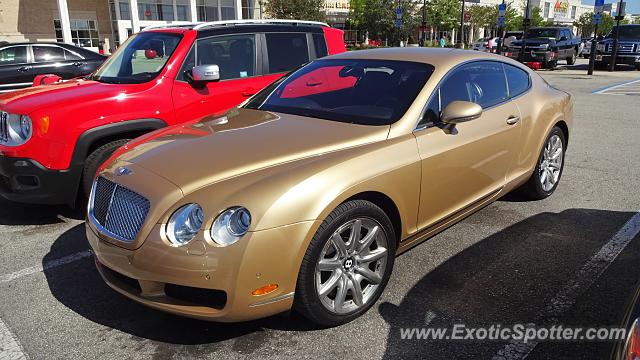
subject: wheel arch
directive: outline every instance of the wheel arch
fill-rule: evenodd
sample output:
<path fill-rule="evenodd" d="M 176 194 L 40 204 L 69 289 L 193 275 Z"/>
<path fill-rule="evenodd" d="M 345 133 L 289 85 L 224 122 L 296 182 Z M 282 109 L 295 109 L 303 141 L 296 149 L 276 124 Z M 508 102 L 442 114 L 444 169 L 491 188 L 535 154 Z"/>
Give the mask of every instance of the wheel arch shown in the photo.
<path fill-rule="evenodd" d="M 391 198 L 385 194 L 377 191 L 365 191 L 353 195 L 345 200 L 341 204 L 354 200 L 363 200 L 371 202 L 382 209 L 389 218 L 394 228 L 396 245 L 399 246 L 401 238 L 402 228 L 402 220 L 397 206 Z"/>
<path fill-rule="evenodd" d="M 71 165 L 82 165 L 89 154 L 96 149 L 112 141 L 127 138 L 134 138 L 144 134 L 168 126 L 163 120 L 152 118 L 125 121 L 109 124 L 87 130 L 81 134 L 76 142 L 73 153 Z"/>

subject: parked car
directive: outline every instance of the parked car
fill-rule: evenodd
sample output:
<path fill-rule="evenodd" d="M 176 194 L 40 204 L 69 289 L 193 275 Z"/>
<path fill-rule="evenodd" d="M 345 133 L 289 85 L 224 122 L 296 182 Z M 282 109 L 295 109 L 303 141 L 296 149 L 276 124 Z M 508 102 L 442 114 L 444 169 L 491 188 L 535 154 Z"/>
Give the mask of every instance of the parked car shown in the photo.
<path fill-rule="evenodd" d="M 472 49 L 478 51 L 490 52 L 494 52 L 497 47 L 499 37 L 484 37 L 486 38 L 481 38 L 476 41 L 472 43 Z"/>
<path fill-rule="evenodd" d="M 90 74 L 96 70 L 104 61 L 107 57 L 86 49 L 72 45 L 61 43 L 11 43 L 3 42 L 0 46 L 0 92 L 4 92 L 31 86 L 34 78 L 38 75 L 45 74 L 55 74 L 64 79 L 69 79 Z"/>
<path fill-rule="evenodd" d="M 393 48 L 349 52 L 314 61 L 262 90 L 246 103 L 220 116 L 214 116 L 153 132 L 119 149 L 98 173 L 89 200 L 86 232 L 99 272 L 109 286 L 129 298 L 156 309 L 195 318 L 218 321 L 242 321 L 273 315 L 293 308 L 320 325 L 331 326 L 348 322 L 363 314 L 376 302 L 389 280 L 395 256 L 516 188 L 534 200 L 551 196 L 560 182 L 573 116 L 570 95 L 548 85 L 540 76 L 518 62 L 493 54 L 437 48 Z"/>
<path fill-rule="evenodd" d="M 619 25 L 619 36 L 618 50 L 616 58 L 616 64 L 620 64 L 635 65 L 636 69 L 640 70 L 640 25 L 636 24 Z M 615 33 L 618 28 L 614 27 L 606 36 L 604 40 L 598 42 L 597 46 L 595 62 L 596 67 L 603 68 L 607 66 L 611 63 L 611 56 L 613 49 Z"/>
<path fill-rule="evenodd" d="M 611 360 L 634 360 L 640 358 L 640 286 L 638 286 L 636 291 L 627 307 L 621 326 L 626 332 L 626 340 L 618 341 L 614 344 L 611 356 Z"/>
<path fill-rule="evenodd" d="M 594 38 L 590 38 L 588 39 L 584 39 L 582 42 L 582 49 L 580 55 L 584 58 L 589 58 L 591 53 L 592 42 L 594 41 Z"/>
<path fill-rule="evenodd" d="M 520 59 L 519 55 L 524 41 L 525 47 L 522 61 L 526 63 L 539 63 L 542 67 L 552 69 L 556 67 L 558 60 L 566 60 L 568 65 L 574 65 L 579 52 L 580 38 L 574 35 L 571 29 L 564 27 L 538 27 L 527 30 L 526 35 L 523 40 L 514 41 L 507 51 L 510 57 L 514 59 Z"/>
<path fill-rule="evenodd" d="M 330 28 L 326 24 L 300 21 L 270 20 L 254 21 L 215 22 L 181 27 L 156 28 L 133 35 L 91 77 L 50 85 L 33 87 L 0 96 L 0 195 L 10 200 L 29 203 L 74 204 L 78 192 L 88 194 L 95 172 L 114 150 L 136 137 L 159 128 L 224 111 L 244 101 L 285 73 L 313 59 L 345 51 L 341 30 Z"/>

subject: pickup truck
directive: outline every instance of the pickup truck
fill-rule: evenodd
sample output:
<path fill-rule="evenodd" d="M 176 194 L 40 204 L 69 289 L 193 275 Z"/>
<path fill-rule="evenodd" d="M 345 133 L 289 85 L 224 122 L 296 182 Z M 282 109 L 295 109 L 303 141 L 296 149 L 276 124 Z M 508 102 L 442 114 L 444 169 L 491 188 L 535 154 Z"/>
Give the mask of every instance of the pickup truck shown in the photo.
<path fill-rule="evenodd" d="M 595 59 L 595 66 L 598 68 L 603 68 L 610 64 L 616 30 L 618 30 L 618 50 L 616 58 L 616 64 L 620 64 L 635 65 L 636 69 L 640 70 L 640 25 L 636 24 L 632 25 L 621 25 L 619 28 L 615 27 L 607 34 L 605 38 L 597 43 Z"/>
<path fill-rule="evenodd" d="M 538 27 L 527 30 L 526 35 L 523 39 L 512 42 L 508 49 L 505 49 L 506 55 L 510 57 L 528 64 L 540 64 L 542 68 L 553 69 L 557 66 L 558 60 L 566 60 L 568 65 L 573 65 L 578 55 L 581 41 L 580 37 L 574 35 L 571 29 L 564 27 Z M 520 51 L 522 50 L 523 42 L 525 47 L 522 59 L 520 57 Z"/>

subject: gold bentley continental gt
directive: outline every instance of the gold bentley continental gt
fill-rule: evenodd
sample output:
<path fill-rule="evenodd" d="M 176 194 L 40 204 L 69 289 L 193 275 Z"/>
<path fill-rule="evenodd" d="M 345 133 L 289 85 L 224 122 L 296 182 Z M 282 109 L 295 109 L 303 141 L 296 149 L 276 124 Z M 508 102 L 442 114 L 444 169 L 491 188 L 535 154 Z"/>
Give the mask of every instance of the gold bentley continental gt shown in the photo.
<path fill-rule="evenodd" d="M 572 120 L 571 96 L 548 85 L 540 76 L 511 59 L 486 53 L 446 49 L 396 48 L 350 52 L 316 60 L 292 72 L 222 116 L 209 117 L 150 133 L 120 148 L 98 173 L 89 199 L 87 233 L 99 272 L 110 287 L 133 300 L 159 310 L 200 319 L 228 322 L 257 319 L 293 309 L 317 323 L 327 327 L 345 323 L 363 314 L 378 300 L 389 280 L 395 256 L 515 189 L 532 199 L 543 199 L 555 191 L 561 176 Z"/>

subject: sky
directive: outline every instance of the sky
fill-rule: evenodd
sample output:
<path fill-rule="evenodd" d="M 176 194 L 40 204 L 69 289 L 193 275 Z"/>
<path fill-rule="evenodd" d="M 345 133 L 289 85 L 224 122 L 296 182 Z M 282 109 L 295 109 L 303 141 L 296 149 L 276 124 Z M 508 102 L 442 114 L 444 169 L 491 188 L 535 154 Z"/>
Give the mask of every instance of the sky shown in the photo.
<path fill-rule="evenodd" d="M 636 14 L 640 14 L 640 0 L 622 0 L 626 2 L 626 12 L 629 13 Z M 595 1 L 596 0 L 582 0 L 582 3 L 585 4 L 590 5 L 594 5 Z M 605 3 L 610 3 L 615 1 L 609 0 L 605 0 Z M 620 1 L 616 1 L 614 2 L 618 2 Z"/>

